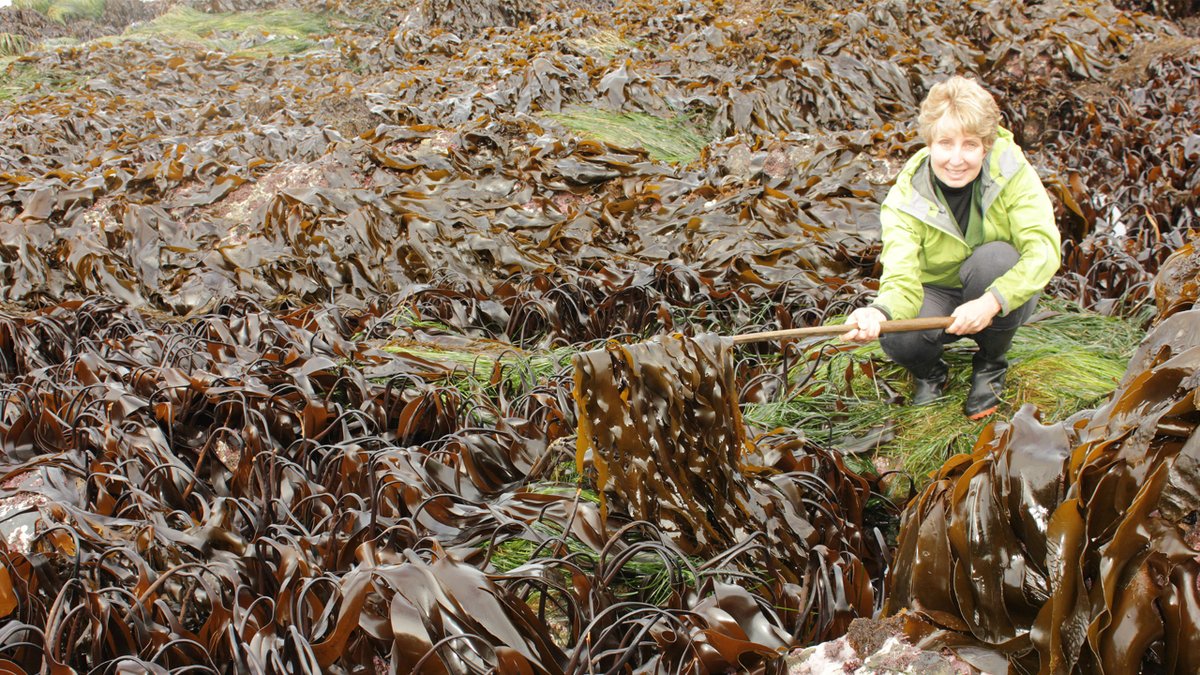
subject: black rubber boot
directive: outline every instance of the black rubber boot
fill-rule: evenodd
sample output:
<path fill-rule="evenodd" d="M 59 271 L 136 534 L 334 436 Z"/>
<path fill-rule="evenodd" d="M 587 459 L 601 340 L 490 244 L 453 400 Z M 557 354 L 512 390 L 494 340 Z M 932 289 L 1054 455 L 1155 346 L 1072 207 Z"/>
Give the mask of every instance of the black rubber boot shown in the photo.
<path fill-rule="evenodd" d="M 911 404 L 919 406 L 929 404 L 943 396 L 948 379 L 948 366 L 944 360 L 939 359 L 929 373 L 923 377 L 914 373 L 914 389 Z"/>
<path fill-rule="evenodd" d="M 979 345 L 979 351 L 974 355 L 970 387 L 963 407 L 965 415 L 973 420 L 979 420 L 996 412 L 1000 404 L 1008 367 L 1006 353 L 1011 344 L 1015 329 L 1001 331 L 986 330 L 974 338 Z"/>
<path fill-rule="evenodd" d="M 979 359 L 977 355 L 973 367 L 970 386 L 964 405 L 964 412 L 971 420 L 979 420 L 996 412 L 1001 402 L 1000 396 L 1005 382 L 1008 364 L 1006 359 L 1002 358 L 997 361 L 988 361 Z"/>

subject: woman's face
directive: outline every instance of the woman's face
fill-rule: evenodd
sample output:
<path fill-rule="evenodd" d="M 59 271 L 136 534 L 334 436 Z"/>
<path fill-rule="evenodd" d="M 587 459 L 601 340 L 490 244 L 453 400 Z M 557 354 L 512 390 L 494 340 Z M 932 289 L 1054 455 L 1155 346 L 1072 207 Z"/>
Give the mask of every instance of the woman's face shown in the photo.
<path fill-rule="evenodd" d="M 964 134 L 961 125 L 947 117 L 943 117 L 934 127 L 933 137 L 930 147 L 930 161 L 936 177 L 949 187 L 961 187 L 967 185 L 979 175 L 987 149 L 982 138 L 977 136 Z"/>

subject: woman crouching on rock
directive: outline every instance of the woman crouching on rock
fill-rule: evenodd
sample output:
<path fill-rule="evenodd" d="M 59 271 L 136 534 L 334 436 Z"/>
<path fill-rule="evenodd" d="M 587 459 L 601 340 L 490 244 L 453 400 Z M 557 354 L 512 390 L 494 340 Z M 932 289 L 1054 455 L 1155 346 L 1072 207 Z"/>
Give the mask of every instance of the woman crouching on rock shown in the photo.
<path fill-rule="evenodd" d="M 881 206 L 883 272 L 876 301 L 853 312 L 846 322 L 858 326 L 841 336 L 846 340 L 864 342 L 879 338 L 886 354 L 913 374 L 915 382 L 911 403 L 920 406 L 943 396 L 949 373 L 943 354 L 944 345 L 968 336 L 978 344 L 963 412 L 972 419 L 980 419 L 997 411 L 1008 365 L 1006 356 L 1017 328 L 1033 314 L 1039 294 L 1060 266 L 1060 238 L 1054 219 L 1052 204 L 1036 173 L 1014 141 L 1011 132 L 999 126 L 1000 112 L 994 98 L 974 80 L 955 76 L 932 87 L 919 109 L 918 128 L 926 146 L 910 157 Z M 944 330 L 879 334 L 881 320 L 947 315 L 955 320 Z"/>

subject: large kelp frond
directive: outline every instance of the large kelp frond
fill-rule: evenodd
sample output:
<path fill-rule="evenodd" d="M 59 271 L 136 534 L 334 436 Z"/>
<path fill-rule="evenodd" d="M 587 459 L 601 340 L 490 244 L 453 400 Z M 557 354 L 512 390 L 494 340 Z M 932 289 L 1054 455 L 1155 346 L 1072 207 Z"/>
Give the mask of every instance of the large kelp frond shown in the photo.
<path fill-rule="evenodd" d="M 869 485 L 823 451 L 808 449 L 799 439 L 764 437 L 755 458 L 773 457 L 773 466 L 751 470 L 748 442 L 736 398 L 730 341 L 709 334 L 692 339 L 674 335 L 639 345 L 608 344 L 605 348 L 575 357 L 575 396 L 579 412 L 578 463 L 595 468 L 597 489 L 612 502 L 609 507 L 656 526 L 687 554 L 709 557 L 727 567 L 737 559 L 724 552 L 754 545 L 745 562 L 752 569 L 763 568 L 787 581 L 785 603 L 793 613 L 789 630 L 810 639 L 840 632 L 854 616 L 870 616 L 879 591 L 869 581 L 882 563 L 881 534 L 863 530 L 863 512 L 870 493 Z"/>
<path fill-rule="evenodd" d="M 690 553 L 710 555 L 730 547 L 749 534 L 741 526 L 753 517 L 750 510 L 748 487 L 740 471 L 747 441 L 736 399 L 730 342 L 709 334 L 695 339 L 670 337 L 639 345 L 610 344 L 605 350 L 577 355 L 575 362 L 575 397 L 579 412 L 579 464 L 589 460 L 597 472 L 597 488 L 603 493 L 611 489 L 616 507 L 636 518 L 658 524 Z"/>
<path fill-rule="evenodd" d="M 1187 309 L 1162 321 L 1138 348 L 1116 393 L 1106 406 L 1056 425 L 1042 426 L 1028 409 L 981 438 L 973 454 L 949 461 L 936 480 L 906 511 L 894 568 L 889 611 L 906 608 L 936 632 L 927 639 L 953 645 L 986 646 L 1003 655 L 1020 672 L 1133 674 L 1152 668 L 1185 673 L 1198 667 L 1190 635 L 1200 629 L 1199 538 L 1195 529 L 1197 510 L 1195 475 L 1199 416 L 1195 375 L 1200 369 L 1200 311 Z"/>

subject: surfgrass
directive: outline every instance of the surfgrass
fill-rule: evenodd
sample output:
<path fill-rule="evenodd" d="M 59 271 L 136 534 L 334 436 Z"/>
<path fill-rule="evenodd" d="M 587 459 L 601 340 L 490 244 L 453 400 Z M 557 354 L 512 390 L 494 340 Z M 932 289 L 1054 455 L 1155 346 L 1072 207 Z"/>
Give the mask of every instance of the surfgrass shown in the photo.
<path fill-rule="evenodd" d="M 471 348 L 452 349 L 426 344 L 417 344 L 405 341 L 386 344 L 383 349 L 392 353 L 405 354 L 439 365 L 447 369 L 448 382 L 468 396 L 482 395 L 490 398 L 502 392 L 517 396 L 532 389 L 568 366 L 574 350 L 564 348 L 537 353 L 524 351 L 513 347 L 481 343 Z"/>
<path fill-rule="evenodd" d="M 574 48 L 583 53 L 595 53 L 611 59 L 621 53 L 626 52 L 635 47 L 635 43 L 624 38 L 615 30 L 601 30 L 587 37 L 577 38 L 570 41 Z"/>
<path fill-rule="evenodd" d="M 31 45 L 27 37 L 18 34 L 6 33 L 0 33 L 0 57 L 13 57 L 22 55 L 30 49 Z"/>
<path fill-rule="evenodd" d="M 77 19 L 97 20 L 103 16 L 106 8 L 106 0 L 14 0 L 12 5 L 17 8 L 34 10 L 59 23 L 65 23 L 70 20 Z"/>
<path fill-rule="evenodd" d="M 28 93 L 40 90 L 56 90 L 68 88 L 74 83 L 76 76 L 70 72 L 45 68 L 36 64 L 19 62 L 17 56 L 0 56 L 0 100 L 9 100 Z"/>
<path fill-rule="evenodd" d="M 658 549 L 659 553 L 637 552 L 622 562 L 619 573 L 613 578 L 613 589 L 618 597 L 635 599 L 657 605 L 666 601 L 680 584 L 694 587 L 697 577 L 691 572 L 703 563 L 702 559 L 678 557 L 669 561 L 662 557 L 662 550 Z M 530 538 L 516 537 L 501 542 L 491 550 L 490 563 L 499 573 L 508 573 L 541 557 L 552 555 L 556 558 L 570 557 L 574 563 L 583 567 L 594 566 L 600 563 L 600 553 L 574 537 L 566 536 L 553 524 L 543 521 L 534 524 Z M 555 552 L 555 547 L 566 547 L 566 556 Z M 535 537 L 534 533 L 545 537 Z"/>
<path fill-rule="evenodd" d="M 677 164 L 687 164 L 699 158 L 701 150 L 709 142 L 683 117 L 668 119 L 642 113 L 617 113 L 585 108 L 577 108 L 562 113 L 546 114 L 545 116 L 584 136 L 618 147 L 644 149 L 652 159 Z"/>
<path fill-rule="evenodd" d="M 251 58 L 299 54 L 318 46 L 312 38 L 331 32 L 331 16 L 295 9 L 279 9 L 256 11 L 221 13 L 205 13 L 180 4 L 152 21 L 132 27 L 125 32 L 125 37 L 134 39 L 151 37 L 199 44 L 208 48 Z"/>

